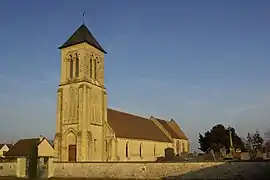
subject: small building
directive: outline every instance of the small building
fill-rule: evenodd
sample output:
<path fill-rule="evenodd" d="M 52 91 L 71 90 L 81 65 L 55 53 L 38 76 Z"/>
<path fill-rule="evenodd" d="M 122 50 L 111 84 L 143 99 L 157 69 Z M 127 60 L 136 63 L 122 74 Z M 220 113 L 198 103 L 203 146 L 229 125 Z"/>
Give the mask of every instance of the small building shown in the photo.
<path fill-rule="evenodd" d="M 47 162 L 48 158 L 50 157 L 54 157 L 54 150 L 48 139 L 42 136 L 38 137 L 40 138 L 22 139 L 21 139 L 15 143 L 13 147 L 5 154 L 8 157 L 29 157 L 32 155 L 34 147 L 35 148 L 37 148 L 37 155 L 40 161 L 43 162 Z"/>
<path fill-rule="evenodd" d="M 12 146 L 12 144 L 0 144 L 0 158 L 4 158 L 5 157 L 5 153 L 7 153 L 10 149 Z"/>

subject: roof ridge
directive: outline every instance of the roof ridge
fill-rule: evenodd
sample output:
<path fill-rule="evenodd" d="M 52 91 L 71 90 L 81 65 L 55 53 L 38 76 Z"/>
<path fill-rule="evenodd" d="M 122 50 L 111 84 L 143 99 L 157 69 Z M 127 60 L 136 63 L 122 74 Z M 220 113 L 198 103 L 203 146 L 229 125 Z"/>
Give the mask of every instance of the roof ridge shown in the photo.
<path fill-rule="evenodd" d="M 167 122 L 164 120 L 158 119 L 154 117 L 153 120 L 153 121 L 160 130 L 172 141 L 173 141 L 173 138 L 170 132 L 164 127 L 160 121 L 164 121 Z"/>
<path fill-rule="evenodd" d="M 155 119 L 163 121 L 168 122 L 170 121 L 168 121 L 163 119 L 157 118 Z"/>
<path fill-rule="evenodd" d="M 140 118 L 147 120 L 150 120 L 150 118 L 145 117 L 137 115 L 131 113 L 125 112 L 122 111 L 109 108 L 106 108 L 109 110 L 116 111 L 120 113 L 129 115 Z"/>
<path fill-rule="evenodd" d="M 171 122 L 170 120 L 168 124 L 172 130 L 180 137 L 185 139 L 188 140 L 187 136 L 186 135 L 179 125 L 173 120 L 171 120 Z M 175 129 L 177 129 L 181 132 L 179 132 Z M 173 125 L 174 123 L 174 127 Z M 184 137 L 181 137 L 182 136 Z"/>
<path fill-rule="evenodd" d="M 36 140 L 40 138 L 36 138 L 32 137 L 34 138 L 28 138 L 18 139 L 21 140 Z"/>

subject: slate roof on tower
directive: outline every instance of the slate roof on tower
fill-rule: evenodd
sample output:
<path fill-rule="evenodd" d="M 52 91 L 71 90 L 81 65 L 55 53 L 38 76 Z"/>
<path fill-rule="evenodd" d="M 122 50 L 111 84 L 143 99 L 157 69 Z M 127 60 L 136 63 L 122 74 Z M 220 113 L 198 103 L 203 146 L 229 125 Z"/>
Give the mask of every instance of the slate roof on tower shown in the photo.
<path fill-rule="evenodd" d="M 93 46 L 101 51 L 106 54 L 107 53 L 101 46 L 97 41 L 95 38 L 86 26 L 85 24 L 82 24 L 73 34 L 63 45 L 58 48 L 60 49 L 74 45 L 85 42 Z"/>
<path fill-rule="evenodd" d="M 142 117 L 111 109 L 108 108 L 107 113 L 108 124 L 109 124 L 115 133 L 116 137 L 122 138 L 139 139 L 156 141 L 165 142 L 171 142 L 171 141 L 155 124 L 152 120 Z"/>

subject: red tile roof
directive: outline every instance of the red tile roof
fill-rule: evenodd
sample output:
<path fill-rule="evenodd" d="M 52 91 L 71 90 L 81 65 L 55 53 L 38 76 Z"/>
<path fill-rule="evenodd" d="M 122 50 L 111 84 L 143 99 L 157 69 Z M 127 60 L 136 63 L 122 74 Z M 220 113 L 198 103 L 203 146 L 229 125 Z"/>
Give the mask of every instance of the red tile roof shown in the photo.
<path fill-rule="evenodd" d="M 177 139 L 181 139 L 188 140 L 188 139 L 184 133 L 178 125 L 174 120 L 168 121 L 156 118 L 155 118 L 163 127 L 171 136 L 172 138 Z"/>
<path fill-rule="evenodd" d="M 167 121 L 169 125 L 177 135 L 179 138 L 180 139 L 188 140 L 187 136 L 185 134 L 179 126 L 174 120 L 169 120 L 171 121 Z"/>
<path fill-rule="evenodd" d="M 171 141 L 155 124 L 152 120 L 123 112 L 111 109 L 107 109 L 107 117 L 108 123 L 116 134 L 116 137 L 122 138 L 139 139 L 156 141 L 165 142 L 171 142 Z"/>
<path fill-rule="evenodd" d="M 167 121 L 159 119 L 156 118 L 156 119 L 171 136 L 171 137 L 175 139 L 179 139 L 180 138 L 173 130 L 170 126 Z"/>

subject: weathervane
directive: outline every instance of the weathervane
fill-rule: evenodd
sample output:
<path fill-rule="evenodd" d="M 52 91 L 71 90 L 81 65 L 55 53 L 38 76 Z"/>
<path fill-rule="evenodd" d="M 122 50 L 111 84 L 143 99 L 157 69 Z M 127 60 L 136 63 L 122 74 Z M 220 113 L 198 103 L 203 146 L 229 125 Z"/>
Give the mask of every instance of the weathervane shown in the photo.
<path fill-rule="evenodd" d="M 85 12 L 83 12 L 83 25 L 84 23 Z"/>

